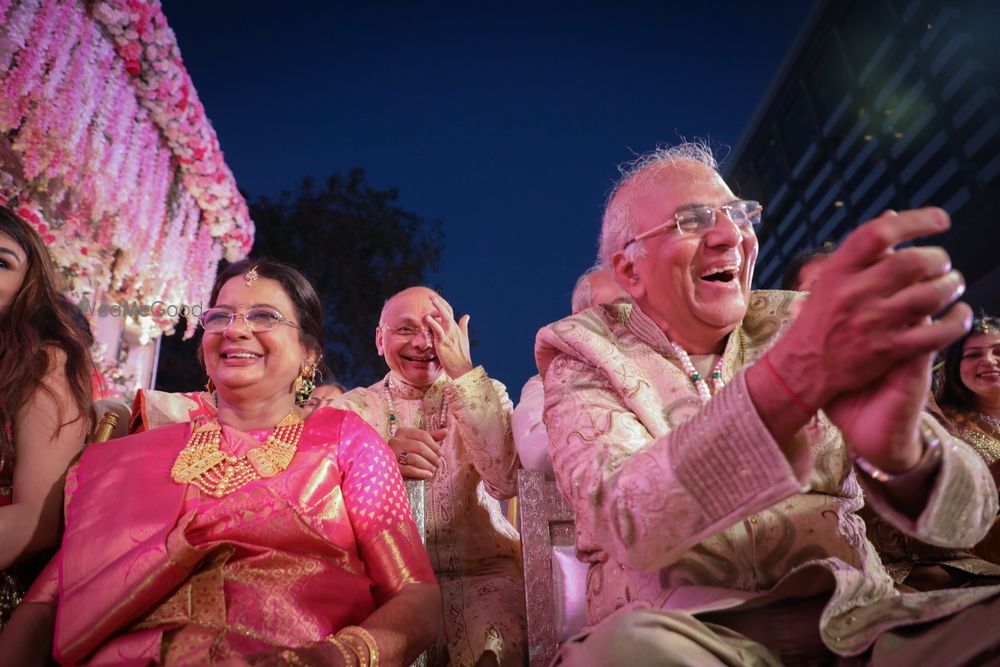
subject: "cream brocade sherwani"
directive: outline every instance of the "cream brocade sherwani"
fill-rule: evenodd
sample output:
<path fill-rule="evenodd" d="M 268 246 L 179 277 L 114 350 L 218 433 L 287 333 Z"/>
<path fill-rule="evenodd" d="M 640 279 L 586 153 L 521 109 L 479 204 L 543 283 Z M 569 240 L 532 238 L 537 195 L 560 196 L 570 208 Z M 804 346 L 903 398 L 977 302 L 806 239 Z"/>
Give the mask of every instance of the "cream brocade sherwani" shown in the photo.
<path fill-rule="evenodd" d="M 447 401 L 447 435 L 442 445 L 439 469 L 425 487 L 426 521 L 426 547 L 442 590 L 445 632 L 451 665 L 473 665 L 482 653 L 491 649 L 500 659 L 501 666 L 521 665 L 526 651 L 523 588 L 519 537 L 514 527 L 504 517 L 498 500 L 516 495 L 516 472 L 519 466 L 511 435 L 510 416 L 513 406 L 502 384 L 489 378 L 481 366 L 453 381 L 444 373 L 425 392 L 391 379 L 392 400 L 399 426 L 431 430 L 437 429 L 443 401 Z M 333 404 L 358 413 L 388 441 L 390 437 L 388 406 L 383 381 L 369 387 L 350 390 Z"/>
<path fill-rule="evenodd" d="M 866 500 L 898 528 L 924 541 L 943 546 L 970 547 L 985 534 L 997 511 L 997 493 L 987 469 L 968 445 L 952 438 L 928 416 L 928 424 L 943 441 L 942 465 L 927 507 L 915 522 L 897 513 L 853 469 L 841 435 L 822 414 L 796 436 L 810 440 L 795 460 L 788 461 L 762 422 L 749 398 L 742 369 L 759 357 L 791 318 L 789 308 L 794 292 L 754 291 L 747 316 L 727 340 L 722 371 L 726 385 L 704 406 L 659 328 L 632 303 L 597 307 L 543 328 L 537 336 L 536 357 L 544 379 L 545 419 L 557 481 L 576 512 L 577 556 L 588 563 L 588 621 L 594 625 L 618 610 L 643 608 L 703 612 L 786 598 L 830 594 L 820 622 L 821 637 L 830 649 L 845 656 L 863 652 L 879 634 L 892 627 L 940 618 L 1000 592 L 1000 587 L 953 589 L 922 593 L 899 593 L 865 533 L 865 525 L 857 513 Z"/>

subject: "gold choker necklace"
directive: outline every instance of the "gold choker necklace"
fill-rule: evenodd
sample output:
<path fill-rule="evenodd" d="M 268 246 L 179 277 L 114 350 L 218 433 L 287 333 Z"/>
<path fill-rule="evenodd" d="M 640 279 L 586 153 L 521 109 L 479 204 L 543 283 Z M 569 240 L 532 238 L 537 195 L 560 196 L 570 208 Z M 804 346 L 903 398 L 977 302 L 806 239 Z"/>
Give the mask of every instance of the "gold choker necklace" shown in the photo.
<path fill-rule="evenodd" d="M 250 450 L 244 457 L 228 456 L 220 449 L 222 427 L 215 418 L 194 429 L 188 442 L 175 461 L 171 472 L 172 480 L 182 484 L 193 484 L 204 493 L 215 498 L 221 498 L 253 481 L 271 477 L 286 469 L 295 453 L 303 428 L 303 421 L 293 411 L 281 420 L 263 444 Z"/>

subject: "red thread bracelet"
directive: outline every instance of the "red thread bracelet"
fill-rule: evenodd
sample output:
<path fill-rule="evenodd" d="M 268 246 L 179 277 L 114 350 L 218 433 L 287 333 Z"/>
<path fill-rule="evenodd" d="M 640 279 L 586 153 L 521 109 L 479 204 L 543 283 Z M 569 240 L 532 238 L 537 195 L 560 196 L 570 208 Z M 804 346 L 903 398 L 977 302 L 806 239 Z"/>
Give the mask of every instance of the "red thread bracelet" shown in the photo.
<path fill-rule="evenodd" d="M 770 373 L 778 384 L 795 405 L 799 409 L 808 416 L 811 416 L 816 412 L 803 402 L 781 378 L 771 363 L 768 354 L 763 355 L 763 361 Z"/>

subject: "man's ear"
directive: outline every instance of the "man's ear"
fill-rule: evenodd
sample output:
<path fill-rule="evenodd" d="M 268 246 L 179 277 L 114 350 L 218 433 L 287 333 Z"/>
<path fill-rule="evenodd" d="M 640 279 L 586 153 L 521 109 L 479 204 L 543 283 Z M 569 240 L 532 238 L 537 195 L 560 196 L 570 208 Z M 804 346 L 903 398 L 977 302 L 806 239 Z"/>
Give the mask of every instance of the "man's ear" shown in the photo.
<path fill-rule="evenodd" d="M 636 271 L 635 261 L 628 258 L 624 250 L 615 253 L 612 257 L 611 263 L 613 272 L 618 283 L 635 301 L 643 296 L 645 292 L 645 287 L 641 278 Z"/>
<path fill-rule="evenodd" d="M 375 331 L 375 343 L 378 354 L 380 357 L 384 357 L 383 336 L 383 331 L 381 326 L 378 326 Z"/>

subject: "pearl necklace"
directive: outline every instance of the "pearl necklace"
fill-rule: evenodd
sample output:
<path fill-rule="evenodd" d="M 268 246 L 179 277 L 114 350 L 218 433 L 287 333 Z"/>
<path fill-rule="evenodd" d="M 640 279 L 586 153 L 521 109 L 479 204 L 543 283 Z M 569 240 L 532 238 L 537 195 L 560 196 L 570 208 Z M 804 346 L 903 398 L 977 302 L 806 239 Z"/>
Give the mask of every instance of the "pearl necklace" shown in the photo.
<path fill-rule="evenodd" d="M 390 385 L 391 371 L 384 379 L 383 383 L 388 411 L 388 416 L 389 438 L 392 439 L 400 426 L 399 419 L 396 413 L 392 390 Z M 433 428 L 444 428 L 446 424 L 447 414 L 447 399 L 443 394 L 440 412 L 437 421 L 429 426 Z"/>
<path fill-rule="evenodd" d="M 712 395 L 708 385 L 702 376 L 695 368 L 687 352 L 677 343 L 670 341 L 670 344 L 682 367 L 695 387 L 702 401 L 706 402 L 710 400 Z M 724 385 L 722 374 L 723 357 L 721 355 L 713 368 L 711 375 L 714 390 L 718 392 Z"/>
<path fill-rule="evenodd" d="M 281 420 L 263 444 L 250 450 L 243 457 L 227 456 L 220 448 L 222 428 L 217 419 L 212 419 L 200 426 L 193 428 L 192 434 L 184 449 L 178 454 L 171 472 L 172 479 L 177 483 L 194 485 L 203 492 L 215 498 L 221 498 L 253 481 L 271 477 L 286 469 L 295 453 L 303 428 L 303 422 L 293 411 Z"/>

